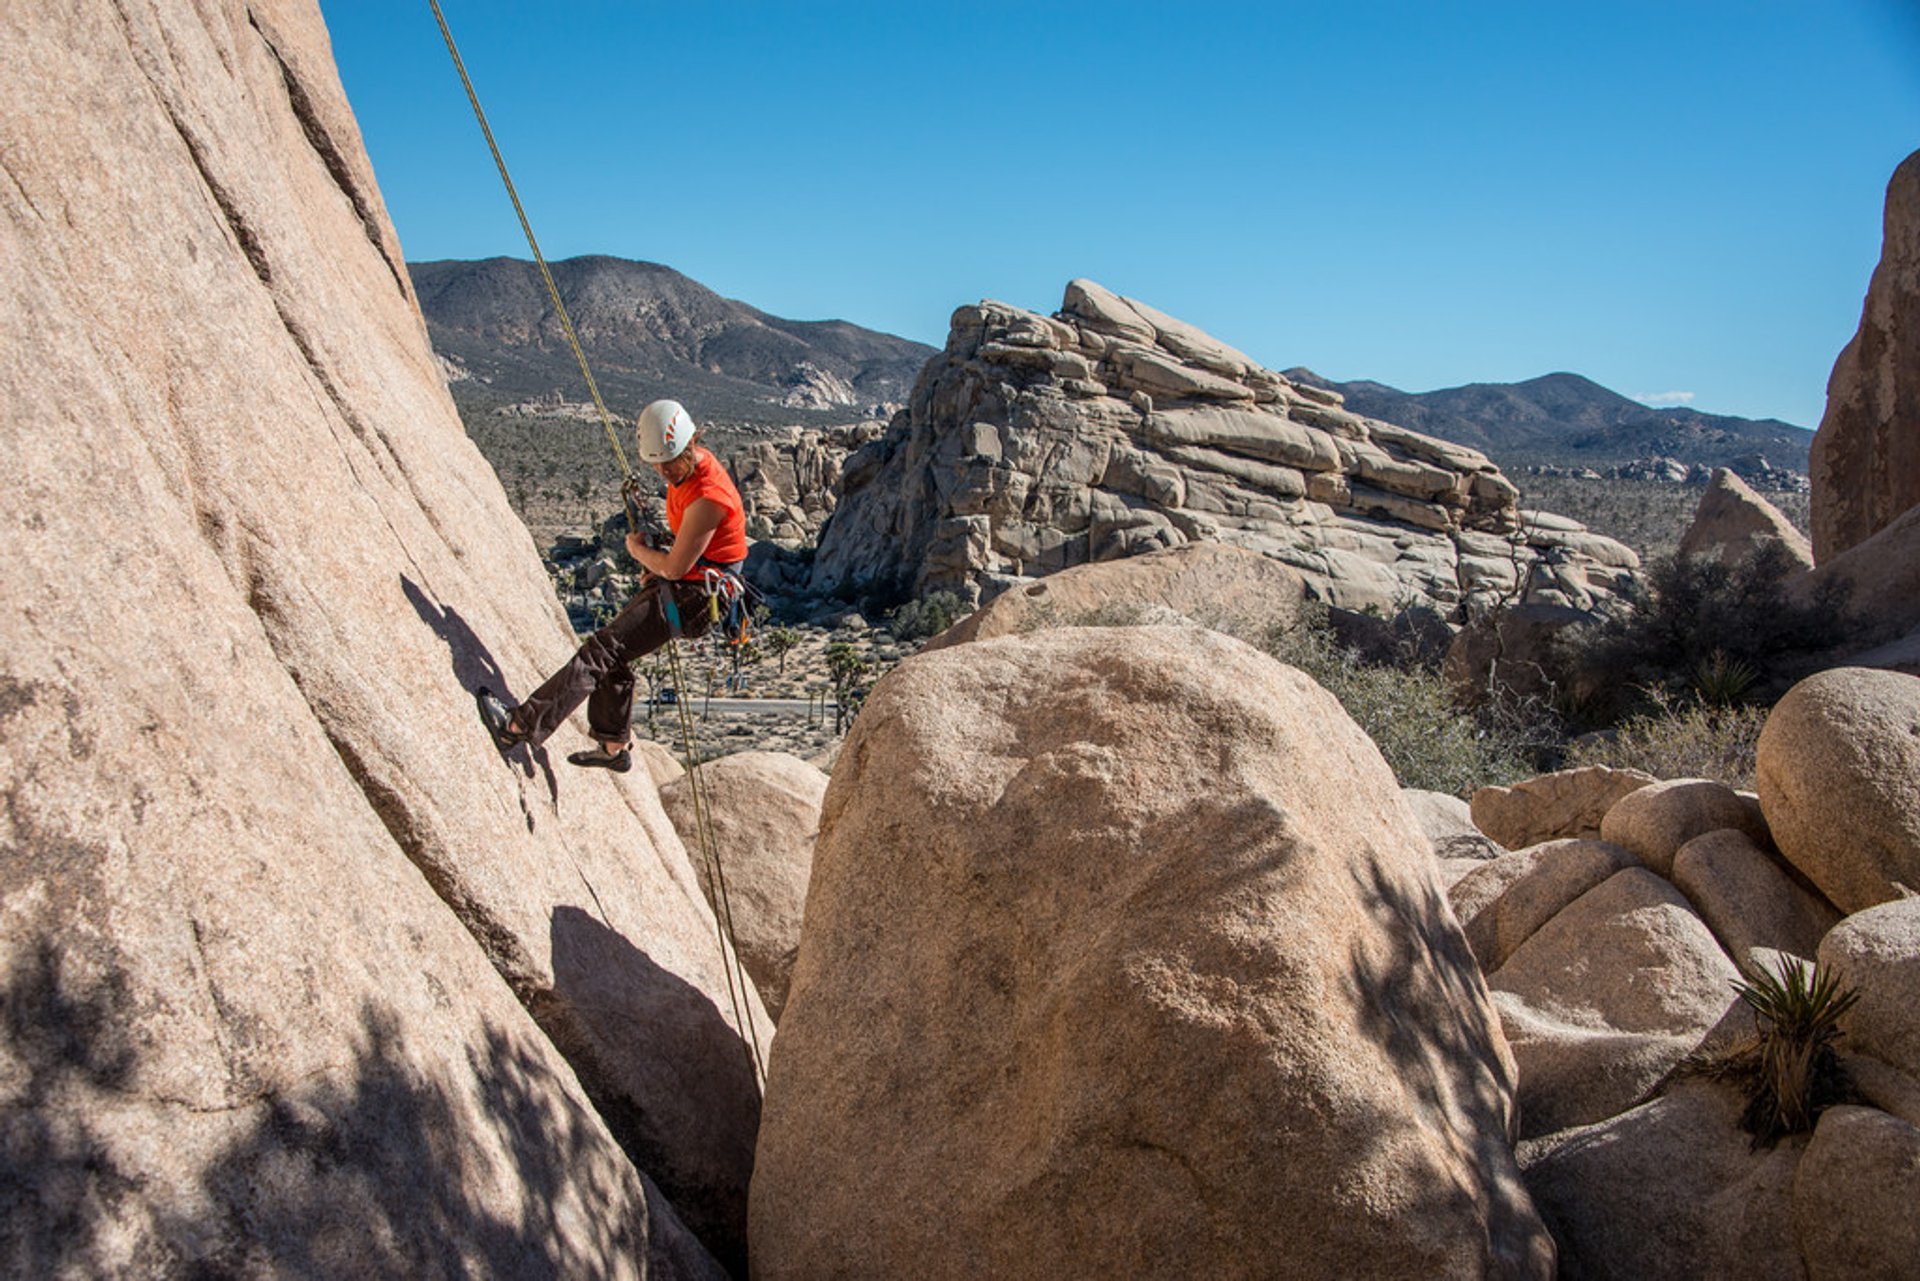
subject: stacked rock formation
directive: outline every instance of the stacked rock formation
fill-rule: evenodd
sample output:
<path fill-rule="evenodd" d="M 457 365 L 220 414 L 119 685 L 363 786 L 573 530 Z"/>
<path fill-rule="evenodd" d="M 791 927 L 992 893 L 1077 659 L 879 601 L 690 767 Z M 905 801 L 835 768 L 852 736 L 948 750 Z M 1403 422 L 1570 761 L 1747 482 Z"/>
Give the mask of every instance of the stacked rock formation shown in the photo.
<path fill-rule="evenodd" d="M 1634 552 L 1569 520 L 1520 511 L 1517 490 L 1482 453 L 1346 411 L 1337 393 L 1291 381 L 1189 325 L 1083 279 L 1068 284 L 1062 310 L 1050 317 L 989 301 L 957 310 L 945 350 L 923 370 L 908 407 L 879 438 L 847 459 L 839 507 L 822 532 L 810 585 L 819 591 L 952 589 L 978 599 L 1059 569 L 1199 541 L 1232 542 L 1281 560 L 1301 572 L 1317 595 L 1345 608 L 1388 610 L 1423 602 L 1457 619 L 1498 603 L 1549 603 L 1590 610 L 1623 587 L 1639 565 Z"/>
<path fill-rule="evenodd" d="M 13 477 L 0 534 L 0 755 L 5 762 L 0 824 L 0 1271 L 10 1275 L 716 1275 L 715 1255 L 739 1265 L 759 1091 L 733 1016 L 713 920 L 682 848 L 644 775 L 582 777 L 540 751 L 501 758 L 473 715 L 478 683 L 522 694 L 573 647 L 530 538 L 454 412 L 312 0 L 77 1 L 1 8 L 0 433 Z"/>
<path fill-rule="evenodd" d="M 1658 781 L 1628 771 L 1577 770 L 1475 795 L 1472 817 L 1513 852 L 1444 862 L 1451 903 L 1482 966 L 1516 1060 L 1525 1178 L 1560 1247 L 1565 1274 L 1587 1276 L 1911 1276 L 1915 1256 L 1911 1209 L 1920 1192 L 1920 897 L 1920 678 L 1846 667 L 1803 680 L 1774 708 L 1761 738 L 1758 796 L 1699 779 Z M 1789 1136 L 1756 1155 L 1740 1122 L 1746 1098 L 1726 1081 L 1680 1067 L 1695 1050 L 1723 1053 L 1757 1029 L 1731 981 L 1782 964 L 1821 963 L 1860 993 L 1839 1043 L 1861 1106 L 1831 1106 L 1810 1135 Z"/>
<path fill-rule="evenodd" d="M 812 543 L 837 502 L 842 465 L 849 454 L 880 435 L 884 429 L 877 422 L 829 429 L 791 428 L 784 436 L 742 445 L 727 458 L 727 466 L 739 490 L 753 537 L 791 546 Z"/>

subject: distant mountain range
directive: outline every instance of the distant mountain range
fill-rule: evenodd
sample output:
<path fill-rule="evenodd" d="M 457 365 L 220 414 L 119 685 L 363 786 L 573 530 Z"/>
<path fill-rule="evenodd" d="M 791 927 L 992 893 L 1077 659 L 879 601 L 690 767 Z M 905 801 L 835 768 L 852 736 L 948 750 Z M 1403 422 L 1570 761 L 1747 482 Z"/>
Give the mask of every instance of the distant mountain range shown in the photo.
<path fill-rule="evenodd" d="M 836 320 L 795 322 L 729 299 L 663 265 L 592 255 L 552 263 L 552 274 L 609 409 L 631 418 L 648 400 L 672 394 L 696 406 L 703 421 L 753 424 L 846 422 L 886 413 L 906 398 L 932 347 Z M 450 384 L 464 412 L 490 412 L 519 403 L 539 408 L 557 398 L 576 404 L 590 400 L 536 265 L 527 259 L 495 258 L 477 261 L 442 260 L 408 264 L 435 351 L 452 366 Z"/>
<path fill-rule="evenodd" d="M 551 263 L 551 270 L 610 409 L 630 419 L 650 399 L 669 394 L 691 402 L 700 418 L 721 428 L 832 424 L 886 416 L 906 399 L 933 347 L 841 321 L 790 321 L 726 298 L 667 266 L 592 255 Z M 1515 384 L 1476 384 L 1413 394 L 1374 381 L 1333 382 L 1301 367 L 1284 371 L 1293 380 L 1339 391 L 1357 412 L 1480 449 L 1509 470 L 1535 465 L 1603 470 L 1652 458 L 1734 468 L 1751 477 L 1763 457 L 1772 468 L 1806 472 L 1812 432 L 1786 423 L 1645 406 L 1573 373 L 1555 373 Z M 476 261 L 444 260 L 408 264 L 436 352 L 449 364 L 451 390 L 470 426 L 480 416 L 577 417 L 588 396 L 535 264 L 528 260 L 496 258 Z"/>
<path fill-rule="evenodd" d="M 1509 470 L 1531 464 L 1601 468 L 1657 457 L 1713 466 L 1730 466 L 1747 475 L 1761 457 L 1774 468 L 1805 473 L 1813 432 L 1784 422 L 1708 414 L 1685 408 L 1653 409 L 1573 373 L 1555 373 L 1514 384 L 1475 384 L 1414 394 L 1372 381 L 1334 382 L 1303 368 L 1285 370 L 1288 378 L 1341 392 L 1353 411 L 1482 450 Z"/>

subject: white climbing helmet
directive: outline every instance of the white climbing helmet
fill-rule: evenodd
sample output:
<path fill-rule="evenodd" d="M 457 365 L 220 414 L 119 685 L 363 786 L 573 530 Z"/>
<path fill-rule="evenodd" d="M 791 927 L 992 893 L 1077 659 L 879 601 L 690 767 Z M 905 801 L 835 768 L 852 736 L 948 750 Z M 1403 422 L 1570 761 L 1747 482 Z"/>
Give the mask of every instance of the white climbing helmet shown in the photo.
<path fill-rule="evenodd" d="M 648 403 L 637 420 L 637 447 L 641 459 L 650 464 L 663 464 L 681 456 L 698 430 L 691 416 L 681 404 L 668 398 Z"/>

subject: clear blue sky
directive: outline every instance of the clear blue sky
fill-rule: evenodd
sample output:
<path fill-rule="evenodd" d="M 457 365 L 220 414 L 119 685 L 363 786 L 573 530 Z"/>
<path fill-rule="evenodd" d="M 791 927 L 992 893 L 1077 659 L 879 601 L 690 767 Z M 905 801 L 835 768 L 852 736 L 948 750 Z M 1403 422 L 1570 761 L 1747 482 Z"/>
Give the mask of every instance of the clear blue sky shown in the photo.
<path fill-rule="evenodd" d="M 814 3 L 441 0 L 548 258 L 603 253 L 664 263 L 729 296 L 792 319 L 839 318 L 939 345 L 953 307 L 985 297 L 1051 312 L 1069 278 L 1085 275 L 1205 328 L 1264 363 L 1418 390 L 1574 370 L 1628 395 L 1690 392 L 1695 408 L 1816 425 L 1833 359 L 1853 332 L 1878 248 L 1885 181 L 1920 140 L 1920 0 L 1429 3 Z M 528 255 L 425 0 L 321 0 L 341 74 L 409 259 Z"/>

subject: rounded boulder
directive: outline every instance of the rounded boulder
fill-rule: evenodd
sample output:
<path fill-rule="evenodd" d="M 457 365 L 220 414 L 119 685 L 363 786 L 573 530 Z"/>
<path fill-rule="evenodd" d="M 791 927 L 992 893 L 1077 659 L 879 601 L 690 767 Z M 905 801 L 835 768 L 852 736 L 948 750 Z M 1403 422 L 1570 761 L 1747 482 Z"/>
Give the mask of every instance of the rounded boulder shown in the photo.
<path fill-rule="evenodd" d="M 1758 743 L 1757 784 L 1760 802 L 1777 848 L 1845 914 L 1920 891 L 1920 677 L 1863 668 L 1837 668 L 1816 674 L 1795 685 L 1770 713 Z"/>
<path fill-rule="evenodd" d="M 1762 844 L 1768 840 L 1767 829 L 1756 802 L 1720 782 L 1703 779 L 1674 779 L 1651 784 L 1627 793 L 1608 809 L 1601 823 L 1601 838 L 1631 851 L 1645 865 L 1661 875 L 1671 877 L 1675 853 L 1691 839 L 1711 831 L 1734 828 Z"/>
<path fill-rule="evenodd" d="M 755 1277 L 1362 1276 L 1545 1276 L 1553 1271 L 1553 1246 L 1520 1184 L 1508 1144 L 1512 1076 L 1486 992 L 1385 762 L 1335 701 L 1303 675 L 1230 638 L 1191 629 L 1054 629 L 917 655 L 875 685 L 828 786 L 799 961 L 770 1069 L 750 1210 Z"/>
<path fill-rule="evenodd" d="M 699 766 L 697 783 L 707 816 L 712 849 L 726 893 L 723 901 L 702 851 L 695 819 L 695 777 L 686 774 L 660 787 L 661 804 L 684 843 L 712 910 L 730 919 L 735 946 L 771 1017 L 780 1019 L 800 935 L 814 845 L 827 778 L 819 769 L 787 753 L 754 751 L 723 756 Z"/>

